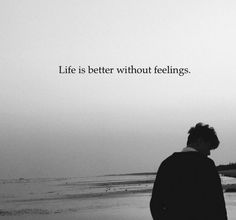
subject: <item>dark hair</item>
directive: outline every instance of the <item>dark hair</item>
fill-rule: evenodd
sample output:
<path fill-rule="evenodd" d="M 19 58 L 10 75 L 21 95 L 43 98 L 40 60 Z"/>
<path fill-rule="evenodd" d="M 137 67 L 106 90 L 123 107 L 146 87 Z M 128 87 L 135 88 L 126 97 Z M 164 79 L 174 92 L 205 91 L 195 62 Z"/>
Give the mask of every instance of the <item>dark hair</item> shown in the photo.
<path fill-rule="evenodd" d="M 201 138 L 205 141 L 209 141 L 211 143 L 211 147 L 212 149 L 216 149 L 219 145 L 220 142 L 219 141 L 216 133 L 213 127 L 209 127 L 209 125 L 205 125 L 202 123 L 197 123 L 195 127 L 191 127 L 189 131 L 188 130 L 189 137 L 188 135 L 187 145 L 194 143 L 196 143 L 199 138 Z"/>

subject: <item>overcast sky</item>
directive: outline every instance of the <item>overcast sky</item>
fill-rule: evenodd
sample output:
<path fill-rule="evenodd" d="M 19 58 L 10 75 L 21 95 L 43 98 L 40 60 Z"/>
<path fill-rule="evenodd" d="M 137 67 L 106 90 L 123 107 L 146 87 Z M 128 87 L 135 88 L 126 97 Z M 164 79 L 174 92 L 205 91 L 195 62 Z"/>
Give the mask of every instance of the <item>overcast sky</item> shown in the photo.
<path fill-rule="evenodd" d="M 141 172 L 156 171 L 160 163 L 164 158 L 186 146 L 187 132 L 189 128 L 198 122 L 210 123 L 216 130 L 222 145 L 210 156 L 217 164 L 235 162 L 236 90 L 235 86 L 236 78 L 235 45 L 236 33 L 236 1 L 231 1 L 157 0 L 153 1 L 125 0 L 87 0 L 67 1 L 1 0 L 0 5 L 0 90 L 0 178 L 84 176 L 114 173 Z M 182 77 L 175 75 L 64 75 L 58 73 L 58 65 L 118 67 L 131 65 L 140 66 L 170 66 L 190 68 L 191 73 Z"/>

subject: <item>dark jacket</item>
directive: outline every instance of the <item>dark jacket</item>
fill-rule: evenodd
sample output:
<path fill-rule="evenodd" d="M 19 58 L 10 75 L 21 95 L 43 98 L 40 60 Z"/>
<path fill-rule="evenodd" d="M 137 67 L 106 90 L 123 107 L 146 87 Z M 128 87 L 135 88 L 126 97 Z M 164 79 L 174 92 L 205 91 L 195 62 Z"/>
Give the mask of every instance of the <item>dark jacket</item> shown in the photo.
<path fill-rule="evenodd" d="M 214 162 L 209 158 L 198 152 L 179 152 L 172 155 L 162 162 L 158 170 L 153 189 L 150 205 L 151 213 L 154 220 L 227 220 L 227 217 L 224 198 L 222 188 L 221 181 Z"/>

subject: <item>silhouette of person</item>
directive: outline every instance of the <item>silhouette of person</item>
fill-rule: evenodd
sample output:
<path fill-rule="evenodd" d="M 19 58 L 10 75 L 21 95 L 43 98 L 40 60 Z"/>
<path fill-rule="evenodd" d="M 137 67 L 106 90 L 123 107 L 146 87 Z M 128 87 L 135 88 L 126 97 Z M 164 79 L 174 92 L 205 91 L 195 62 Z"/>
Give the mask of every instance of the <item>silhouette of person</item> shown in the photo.
<path fill-rule="evenodd" d="M 215 165 L 212 159 L 208 158 L 210 154 L 210 150 L 216 149 L 219 145 L 219 141 L 215 129 L 201 123 L 199 123 L 188 131 L 188 135 L 187 146 L 180 152 L 176 152 L 174 153 L 162 162 L 157 172 L 156 179 L 154 183 L 150 205 L 151 214 L 154 220 L 227 220 L 227 216 L 221 181 Z"/>

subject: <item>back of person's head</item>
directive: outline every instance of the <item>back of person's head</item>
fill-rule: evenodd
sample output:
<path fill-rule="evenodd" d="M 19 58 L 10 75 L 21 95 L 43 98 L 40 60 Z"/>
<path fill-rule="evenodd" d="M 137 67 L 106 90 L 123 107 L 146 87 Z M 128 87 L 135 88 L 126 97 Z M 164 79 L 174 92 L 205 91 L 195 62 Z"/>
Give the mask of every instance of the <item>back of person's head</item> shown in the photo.
<path fill-rule="evenodd" d="M 200 139 L 205 140 L 203 141 L 209 142 L 211 143 L 211 147 L 212 149 L 216 149 L 218 147 L 220 142 L 219 141 L 216 133 L 213 127 L 209 127 L 209 125 L 208 124 L 204 125 L 203 123 L 198 123 L 194 126 L 196 127 L 191 127 L 189 131 L 188 130 L 189 137 L 188 135 L 187 145 L 190 145 L 195 143 Z"/>

